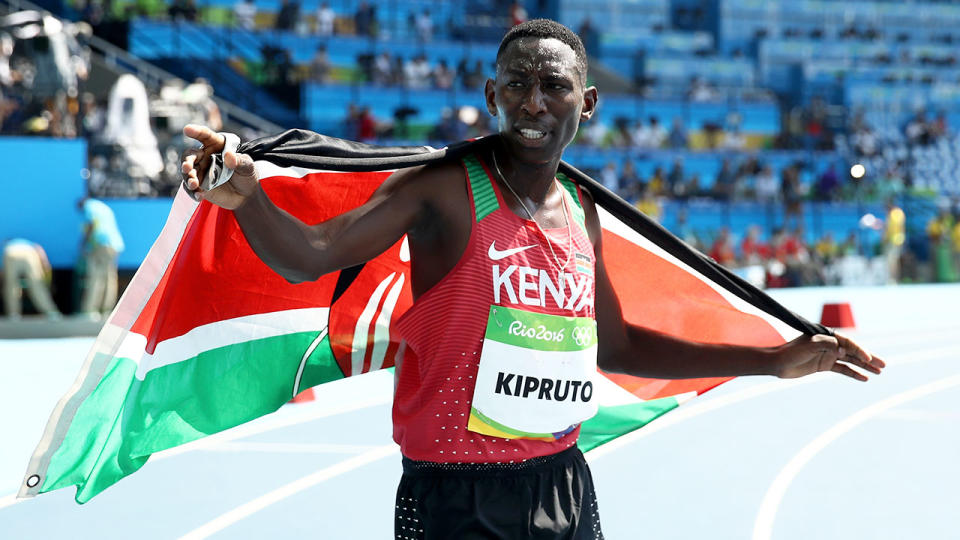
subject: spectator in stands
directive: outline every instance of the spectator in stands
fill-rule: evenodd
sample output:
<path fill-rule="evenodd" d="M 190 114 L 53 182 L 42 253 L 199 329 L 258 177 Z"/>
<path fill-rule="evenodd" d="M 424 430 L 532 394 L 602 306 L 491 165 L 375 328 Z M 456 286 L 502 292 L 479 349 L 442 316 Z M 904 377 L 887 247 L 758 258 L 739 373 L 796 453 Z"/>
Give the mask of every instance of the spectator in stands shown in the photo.
<path fill-rule="evenodd" d="M 608 133 L 606 139 L 603 143 L 603 146 L 610 146 L 618 148 L 629 148 L 633 142 L 633 137 L 629 128 L 629 119 L 621 116 L 615 119 L 614 124 L 614 129 Z"/>
<path fill-rule="evenodd" d="M 656 195 L 652 192 L 650 183 L 642 188 L 639 199 L 634 206 L 641 212 L 654 221 L 660 222 L 662 217 L 662 208 Z"/>
<path fill-rule="evenodd" d="M 392 84 L 396 86 L 403 86 L 405 83 L 405 69 L 406 63 L 401 55 L 398 54 L 393 57 L 393 66 L 391 70 L 392 78 Z"/>
<path fill-rule="evenodd" d="M 457 142 L 467 138 L 468 126 L 461 120 L 459 112 L 449 107 L 445 107 L 442 112 L 440 123 L 435 127 L 430 137 L 434 140 L 449 143 Z"/>
<path fill-rule="evenodd" d="M 258 10 L 254 0 L 241 0 L 235 4 L 233 10 L 234 23 L 237 27 L 252 31 L 255 27 L 255 19 Z"/>
<path fill-rule="evenodd" d="M 740 130 L 739 126 L 735 126 L 730 130 L 724 133 L 722 148 L 726 150 L 741 151 L 746 148 L 746 139 Z"/>
<path fill-rule="evenodd" d="M 24 239 L 16 238 L 3 244 L 3 292 L 6 317 L 16 320 L 20 318 L 22 313 L 22 292 L 25 287 L 34 307 L 49 318 L 59 318 L 60 314 L 51 297 L 49 289 L 52 273 L 51 266 L 44 250 L 40 245 Z"/>
<path fill-rule="evenodd" d="M 888 199 L 885 204 L 886 212 L 882 242 L 882 249 L 889 273 L 888 283 L 897 283 L 900 278 L 900 259 L 906 239 L 905 214 L 903 210 L 895 204 L 894 199 Z"/>
<path fill-rule="evenodd" d="M 644 125 L 642 119 L 637 121 L 633 134 L 633 138 L 635 146 L 642 149 L 654 149 L 662 147 L 667 137 L 665 130 L 660 126 L 657 117 L 651 116 L 647 125 Z"/>
<path fill-rule="evenodd" d="M 934 280 L 938 282 L 952 281 L 955 276 L 951 251 L 951 233 L 955 225 L 953 216 L 947 206 L 942 206 L 937 215 L 928 222 L 927 233 L 929 244 L 929 251 L 933 265 Z"/>
<path fill-rule="evenodd" d="M 936 117 L 930 125 L 930 131 L 933 141 L 936 142 L 949 136 L 949 129 L 945 112 L 941 110 L 938 112 Z"/>
<path fill-rule="evenodd" d="M 481 87 L 487 80 L 486 70 L 484 68 L 483 60 L 477 59 L 472 70 L 466 71 L 463 80 L 464 87 L 468 89 L 475 89 Z"/>
<path fill-rule="evenodd" d="M 868 158 L 873 157 L 878 151 L 877 147 L 878 145 L 877 138 L 872 128 L 864 122 L 859 129 L 854 134 L 852 138 L 852 143 L 857 156 Z"/>
<path fill-rule="evenodd" d="M 518 0 L 514 0 L 509 9 L 510 26 L 515 26 L 525 22 L 528 18 L 528 14 L 522 3 Z"/>
<path fill-rule="evenodd" d="M 717 93 L 713 87 L 709 83 L 706 79 L 699 75 L 695 75 L 690 78 L 690 82 L 686 94 L 687 98 L 691 101 L 696 102 L 703 102 L 715 100 L 717 97 Z"/>
<path fill-rule="evenodd" d="M 672 122 L 671 128 L 667 138 L 669 148 L 674 149 L 686 149 L 688 144 L 688 136 L 682 120 L 680 117 L 675 117 Z"/>
<path fill-rule="evenodd" d="M 599 113 L 596 113 L 588 124 L 579 131 L 579 135 L 582 139 L 583 143 L 592 147 L 599 147 L 606 138 L 607 130 L 606 124 L 599 119 Z"/>
<path fill-rule="evenodd" d="M 796 162 L 784 168 L 781 172 L 781 195 L 784 205 L 784 221 L 787 226 L 793 221 L 794 225 L 798 227 L 802 225 L 803 221 L 803 211 L 802 204 L 804 195 L 802 186 L 799 175 L 800 169 Z"/>
<path fill-rule="evenodd" d="M 432 42 L 434 30 L 434 23 L 429 9 L 425 8 L 420 14 L 416 16 L 415 21 L 416 35 L 419 42 L 424 43 Z"/>
<path fill-rule="evenodd" d="M 639 188 L 641 180 L 631 159 L 625 159 L 622 165 L 620 176 L 620 190 L 618 194 L 625 198 L 635 198 L 639 192 Z"/>
<path fill-rule="evenodd" d="M 603 186 L 614 193 L 618 193 L 620 188 L 620 180 L 617 171 L 616 164 L 612 161 L 608 161 L 600 173 L 600 180 Z"/>
<path fill-rule="evenodd" d="M 366 1 L 361 1 L 354 15 L 355 31 L 358 36 L 374 36 L 375 16 L 375 7 L 370 4 Z"/>
<path fill-rule="evenodd" d="M 666 196 L 668 192 L 668 185 L 662 166 L 656 166 L 652 174 L 650 179 L 647 183 L 651 196 L 657 197 Z"/>
<path fill-rule="evenodd" d="M 770 248 L 761 240 L 761 228 L 757 225 L 752 225 L 748 227 L 747 232 L 740 244 L 741 262 L 742 266 L 764 264 L 766 260 L 770 257 Z"/>
<path fill-rule="evenodd" d="M 443 89 L 448 89 L 452 87 L 455 77 L 455 72 L 449 68 L 447 61 L 444 59 L 440 59 L 437 64 L 432 73 L 433 84 L 436 88 Z"/>
<path fill-rule="evenodd" d="M 840 184 L 835 165 L 831 163 L 817 179 L 813 192 L 813 199 L 819 201 L 826 201 L 837 200 L 839 197 Z"/>
<path fill-rule="evenodd" d="M 366 142 L 373 142 L 377 136 L 377 124 L 369 106 L 364 106 L 359 113 L 357 124 L 358 141 Z"/>
<path fill-rule="evenodd" d="M 675 195 L 678 191 L 682 193 L 686 189 L 684 185 L 685 178 L 684 167 L 684 162 L 682 157 L 678 157 L 674 159 L 673 165 L 666 178 L 666 191 L 668 195 Z"/>
<path fill-rule="evenodd" d="M 831 264 L 839 254 L 840 247 L 835 240 L 832 231 L 827 231 L 817 242 L 814 247 L 814 253 L 819 263 L 824 266 Z"/>
<path fill-rule="evenodd" d="M 316 13 L 316 34 L 321 37 L 329 37 L 333 35 L 335 30 L 334 26 L 336 18 L 335 12 L 333 11 L 328 2 L 324 1 L 321 4 Z"/>
<path fill-rule="evenodd" d="M 720 169 L 716 175 L 711 193 L 711 197 L 721 201 L 729 201 L 733 198 L 735 183 L 735 175 L 730 162 L 730 158 L 723 158 Z"/>
<path fill-rule="evenodd" d="M 771 166 L 764 166 L 754 179 L 754 187 L 756 199 L 762 203 L 768 204 L 777 201 L 779 198 L 780 189 L 773 172 Z"/>
<path fill-rule="evenodd" d="M 289 31 L 293 30 L 299 18 L 299 12 L 300 6 L 298 0 L 282 0 L 280 9 L 275 22 L 275 29 L 283 31 Z"/>
<path fill-rule="evenodd" d="M 408 88 L 423 89 L 429 87 L 431 83 L 431 69 L 424 54 L 418 54 L 404 65 L 404 78 L 405 84 Z"/>
<path fill-rule="evenodd" d="M 113 309 L 117 294 L 117 255 L 124 250 L 124 243 L 113 212 L 110 207 L 98 200 L 90 198 L 78 200 L 78 208 L 83 214 L 83 235 L 82 244 L 84 284 L 80 312 L 94 319 L 100 319 L 101 315 L 107 314 Z"/>
<path fill-rule="evenodd" d="M 327 49 L 326 44 L 320 44 L 317 48 L 309 66 L 309 81 L 316 83 L 328 83 L 330 79 L 331 66 Z"/>
<path fill-rule="evenodd" d="M 373 62 L 371 74 L 371 79 L 375 84 L 385 86 L 393 84 L 393 65 L 389 54 L 385 51 L 377 55 Z"/>
<path fill-rule="evenodd" d="M 588 55 L 595 56 L 599 53 L 599 46 L 600 34 L 593 26 L 591 18 L 588 15 L 583 21 L 580 26 L 577 33 L 581 38 L 584 44 L 585 49 Z"/>
<path fill-rule="evenodd" d="M 950 237 L 952 256 L 953 267 L 955 271 L 955 278 L 956 276 L 956 272 L 960 272 L 960 207 L 954 207 L 952 214 L 952 219 L 953 223 L 950 229 Z"/>
<path fill-rule="evenodd" d="M 736 266 L 736 257 L 733 242 L 728 227 L 722 227 L 719 231 L 710 249 L 709 256 L 722 265 L 729 268 Z"/>
<path fill-rule="evenodd" d="M 178 20 L 184 20 L 190 22 L 195 22 L 198 17 L 198 9 L 194 0 L 173 0 L 173 1 L 168 9 L 168 14 L 171 19 Z"/>
<path fill-rule="evenodd" d="M 931 133 L 926 120 L 925 111 L 921 109 L 917 111 L 913 118 L 907 124 L 904 130 L 905 135 L 909 144 L 914 145 L 927 146 L 931 141 Z"/>
<path fill-rule="evenodd" d="M 875 188 L 876 193 L 874 198 L 881 200 L 886 200 L 901 195 L 905 189 L 904 180 L 900 172 L 899 165 L 895 163 L 885 169 L 885 171 L 877 180 Z"/>

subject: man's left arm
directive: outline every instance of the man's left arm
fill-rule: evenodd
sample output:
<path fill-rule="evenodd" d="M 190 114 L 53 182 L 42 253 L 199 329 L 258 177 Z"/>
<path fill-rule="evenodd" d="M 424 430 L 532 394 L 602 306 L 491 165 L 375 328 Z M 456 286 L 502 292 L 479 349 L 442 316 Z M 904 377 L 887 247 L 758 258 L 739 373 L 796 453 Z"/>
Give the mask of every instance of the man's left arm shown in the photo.
<path fill-rule="evenodd" d="M 757 347 L 726 344 L 709 344 L 689 341 L 629 323 L 623 319 L 621 307 L 606 271 L 602 255 L 602 230 L 594 203 L 589 196 L 584 196 L 584 203 L 588 232 L 594 245 L 596 265 L 595 270 L 595 307 L 598 329 L 598 366 L 605 371 L 651 378 L 672 379 L 753 375 L 772 375 L 784 378 L 795 378 L 822 371 L 832 371 L 862 381 L 868 380 L 866 376 L 854 370 L 851 365 L 879 375 L 885 363 L 846 337 L 825 335 L 803 336 L 777 347 Z"/>

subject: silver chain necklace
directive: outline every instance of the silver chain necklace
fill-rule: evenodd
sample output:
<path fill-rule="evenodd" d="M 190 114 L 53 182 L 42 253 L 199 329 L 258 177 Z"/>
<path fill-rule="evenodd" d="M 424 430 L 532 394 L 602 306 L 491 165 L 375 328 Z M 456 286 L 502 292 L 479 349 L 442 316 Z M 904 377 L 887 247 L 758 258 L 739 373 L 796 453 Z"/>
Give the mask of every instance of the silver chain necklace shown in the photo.
<path fill-rule="evenodd" d="M 561 277 L 563 273 L 570 261 L 573 251 L 572 231 L 570 225 L 570 220 L 567 211 L 566 199 L 562 190 L 560 191 L 563 213 L 567 229 L 568 246 L 567 257 L 566 261 L 562 264 L 556 255 L 550 239 L 535 218 L 532 213 L 505 177 L 498 164 L 495 151 L 492 152 L 493 164 L 498 175 L 511 193 L 520 204 L 530 219 L 534 223 L 546 242 L 553 260 L 557 266 L 558 270 L 558 282 L 561 282 Z"/>

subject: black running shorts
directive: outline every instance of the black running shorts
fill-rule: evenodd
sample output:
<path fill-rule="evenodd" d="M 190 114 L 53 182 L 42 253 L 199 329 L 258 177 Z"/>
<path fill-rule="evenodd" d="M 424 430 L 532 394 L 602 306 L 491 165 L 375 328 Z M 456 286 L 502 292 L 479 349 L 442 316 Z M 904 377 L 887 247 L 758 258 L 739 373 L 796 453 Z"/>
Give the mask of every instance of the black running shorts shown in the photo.
<path fill-rule="evenodd" d="M 536 458 L 515 464 L 452 464 L 417 461 L 403 458 L 403 473 L 397 493 L 395 515 L 395 539 L 400 540 L 545 539 L 594 540 L 603 539 L 592 477 L 582 453 L 575 446 L 557 454 Z"/>

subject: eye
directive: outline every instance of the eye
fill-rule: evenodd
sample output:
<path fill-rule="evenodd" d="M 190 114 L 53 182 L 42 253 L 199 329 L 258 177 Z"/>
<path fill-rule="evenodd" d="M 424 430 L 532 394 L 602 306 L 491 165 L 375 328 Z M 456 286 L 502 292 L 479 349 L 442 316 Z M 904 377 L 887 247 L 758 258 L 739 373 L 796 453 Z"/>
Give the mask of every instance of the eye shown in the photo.
<path fill-rule="evenodd" d="M 523 83 L 519 81 L 510 81 L 505 85 L 509 88 L 519 88 L 523 86 Z"/>

